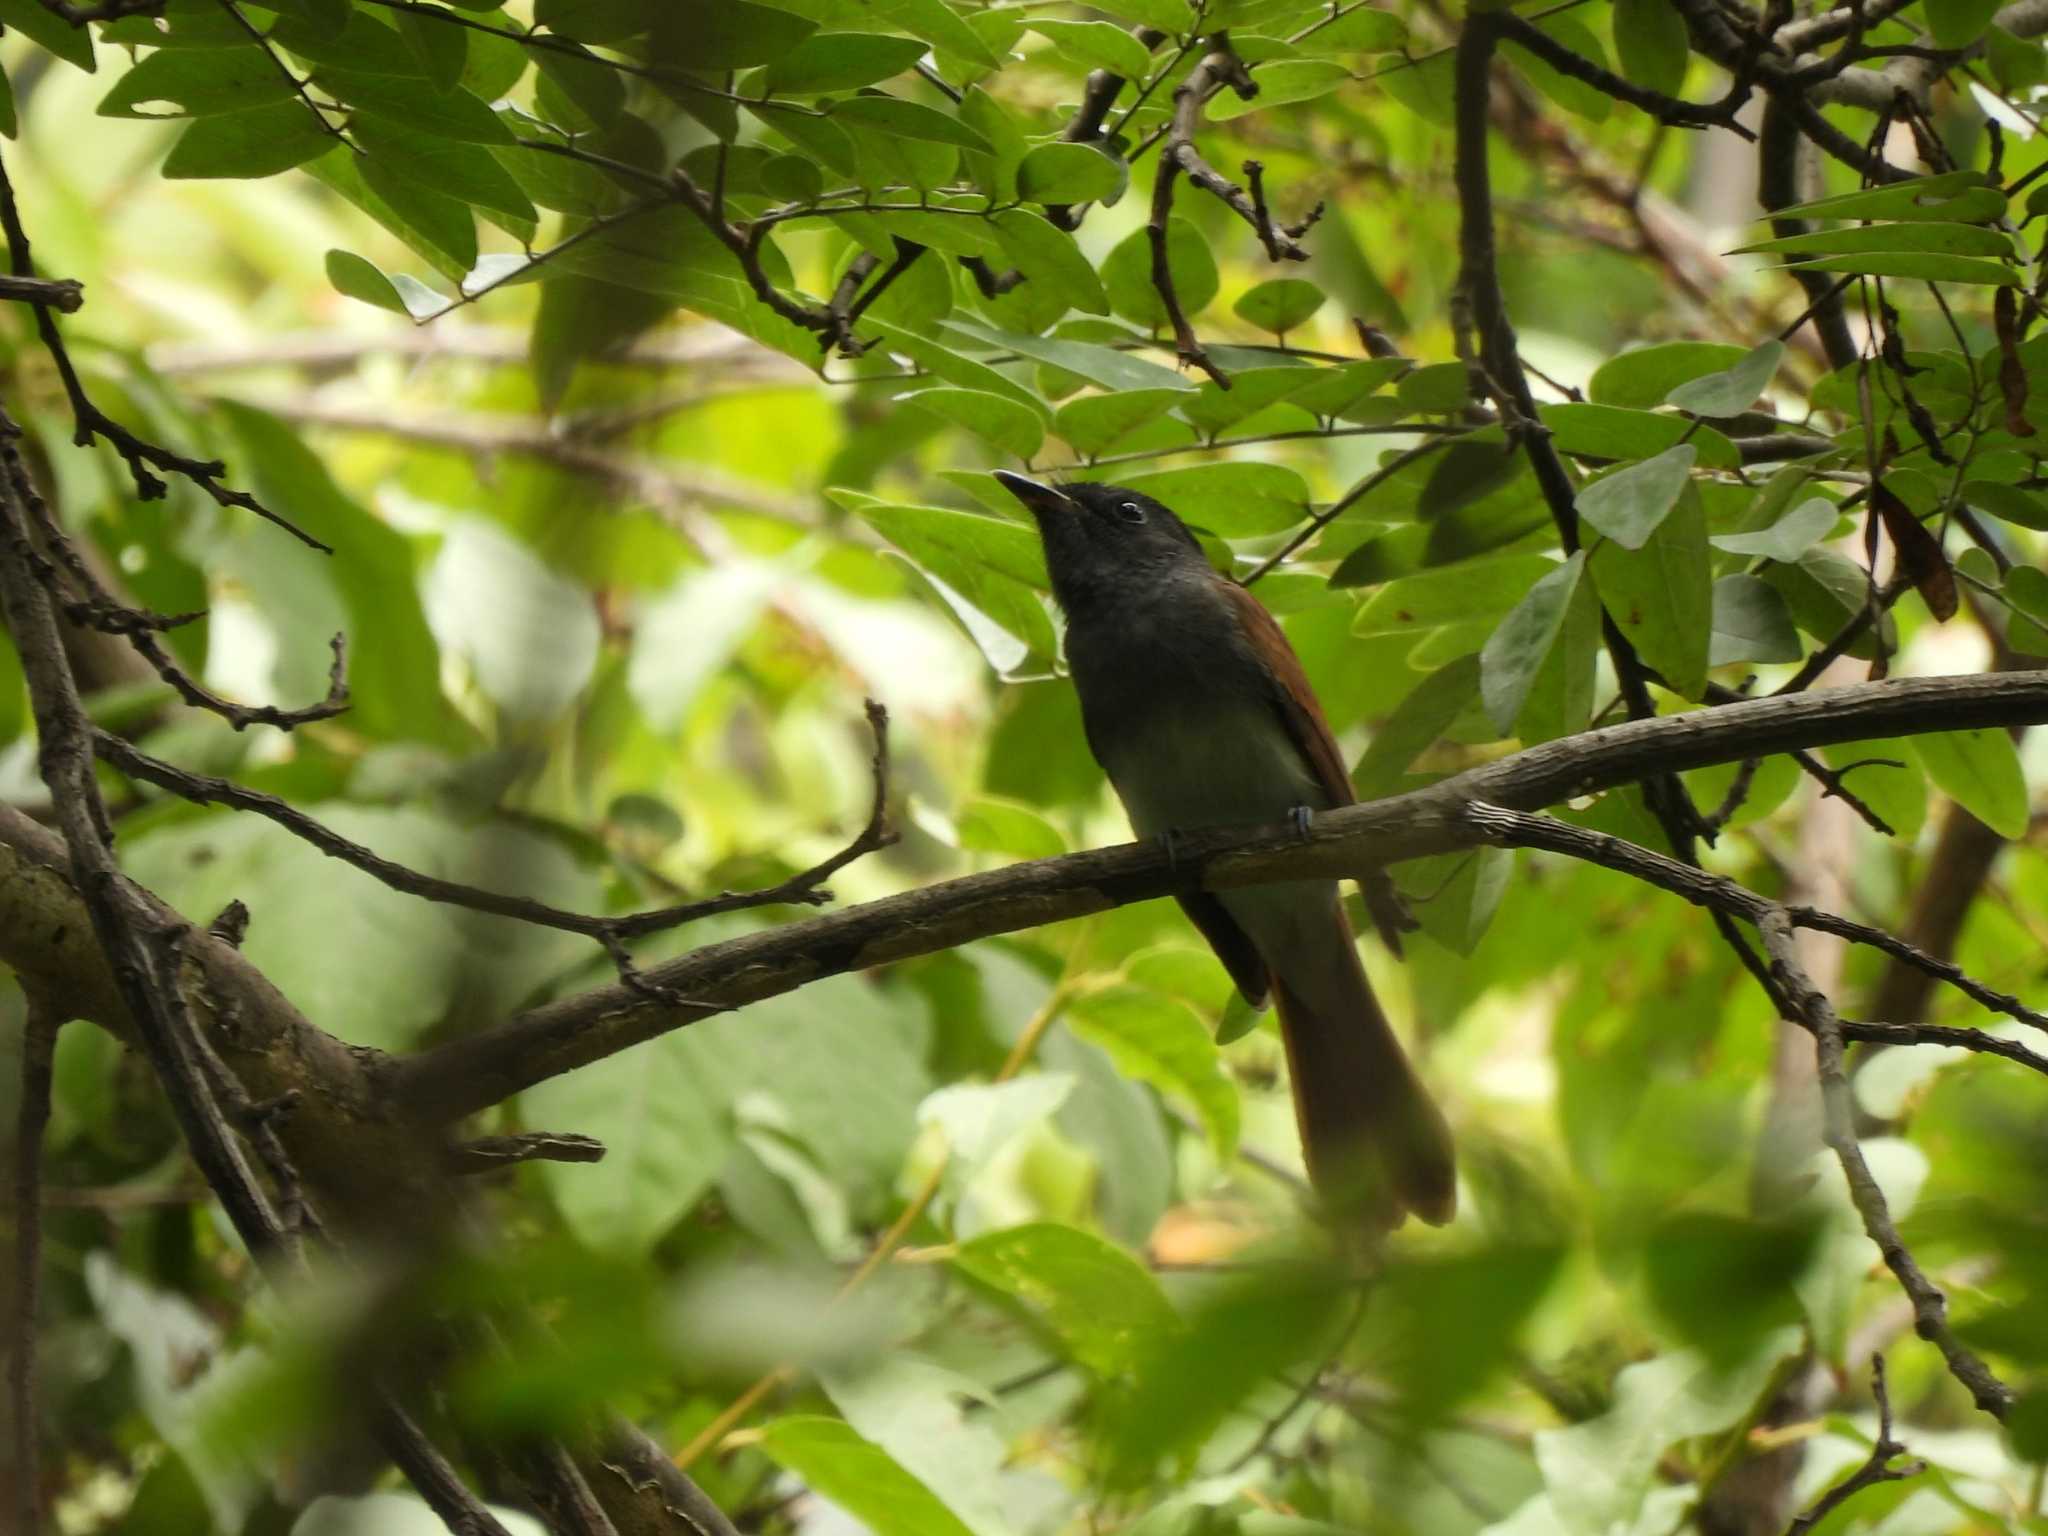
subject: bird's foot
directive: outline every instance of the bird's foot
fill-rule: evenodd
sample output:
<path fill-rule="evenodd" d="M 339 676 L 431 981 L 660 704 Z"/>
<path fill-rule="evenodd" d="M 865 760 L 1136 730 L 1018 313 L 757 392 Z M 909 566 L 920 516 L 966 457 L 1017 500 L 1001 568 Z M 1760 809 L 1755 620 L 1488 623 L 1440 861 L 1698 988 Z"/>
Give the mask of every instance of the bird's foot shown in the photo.
<path fill-rule="evenodd" d="M 1177 873 L 1179 867 L 1180 845 L 1183 834 L 1177 829 L 1170 828 L 1160 834 L 1158 840 L 1164 852 L 1168 864 L 1169 872 Z"/>
<path fill-rule="evenodd" d="M 1311 841 L 1314 810 L 1306 804 L 1294 806 L 1289 813 L 1288 820 L 1298 840 L 1304 843 Z"/>

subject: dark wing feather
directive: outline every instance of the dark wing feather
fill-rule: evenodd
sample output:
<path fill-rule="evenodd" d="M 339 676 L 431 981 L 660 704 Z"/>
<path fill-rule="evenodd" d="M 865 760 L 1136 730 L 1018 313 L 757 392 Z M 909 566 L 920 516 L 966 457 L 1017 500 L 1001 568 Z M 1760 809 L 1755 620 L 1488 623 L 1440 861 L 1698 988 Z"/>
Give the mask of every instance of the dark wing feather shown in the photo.
<path fill-rule="evenodd" d="M 1276 711 L 1324 790 L 1332 807 L 1355 804 L 1355 796 L 1340 750 L 1297 656 L 1278 623 L 1244 587 L 1219 579 L 1227 598 L 1234 606 L 1248 640 L 1273 683 L 1272 695 Z M 1375 870 L 1359 883 L 1370 913 L 1383 941 L 1396 957 L 1402 954 L 1401 934 L 1419 926 L 1385 871 Z"/>
<path fill-rule="evenodd" d="M 1221 588 L 1234 607 L 1246 638 L 1274 684 L 1272 700 L 1282 721 L 1334 807 L 1355 803 L 1355 796 L 1342 755 L 1296 653 L 1277 622 L 1243 586 L 1224 581 Z"/>
<path fill-rule="evenodd" d="M 1264 1007 L 1269 993 L 1269 973 L 1265 962 L 1250 937 L 1231 915 L 1215 895 L 1205 891 L 1178 895 L 1176 899 L 1189 919 L 1212 948 L 1246 1001 L 1254 1007 Z"/>

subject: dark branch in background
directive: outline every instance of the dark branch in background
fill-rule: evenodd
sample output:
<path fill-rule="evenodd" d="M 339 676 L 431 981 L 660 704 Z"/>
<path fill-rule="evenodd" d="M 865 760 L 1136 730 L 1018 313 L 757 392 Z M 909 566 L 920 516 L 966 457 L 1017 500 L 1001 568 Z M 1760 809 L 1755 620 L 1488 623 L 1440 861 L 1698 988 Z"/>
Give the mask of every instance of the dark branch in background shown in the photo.
<path fill-rule="evenodd" d="M 1565 552 L 1574 554 L 1580 546 L 1574 485 L 1542 422 L 1520 358 L 1517 337 L 1507 312 L 1498 271 L 1487 143 L 1492 64 L 1500 33 L 1501 12 L 1474 12 L 1464 22 L 1455 56 L 1456 178 L 1460 210 L 1460 268 L 1457 291 L 1475 341 L 1478 386 L 1496 402 L 1511 437 L 1526 453 Z M 1687 863 L 1696 862 L 1696 837 L 1711 831 L 1675 774 L 1658 774 L 1643 781 L 1645 801 L 1664 832 L 1674 854 Z M 1630 719 L 1643 720 L 1656 714 L 1643 667 L 1630 642 L 1603 606 L 1601 618 L 1603 636 Z M 1712 917 L 1718 932 L 1776 1006 L 1779 1002 L 1769 969 L 1731 919 L 1717 910 Z"/>
<path fill-rule="evenodd" d="M 1196 335 L 1175 290 L 1169 255 L 1169 238 L 1176 180 L 1185 171 L 1195 180 L 1198 169 L 1209 180 L 1198 182 L 1213 191 L 1229 185 L 1201 160 L 1191 142 L 1200 124 L 1202 106 L 1219 86 L 1228 82 L 1242 99 L 1251 99 L 1258 90 L 1244 65 L 1219 35 L 1216 47 L 1174 92 L 1174 107 L 1169 134 L 1156 171 L 1147 229 L 1151 253 L 1151 278 L 1174 334 L 1177 354 L 1182 364 L 1199 368 L 1224 389 L 1230 388 L 1228 376 L 1211 362 Z M 1247 199 L 1242 214 L 1248 219 L 1255 218 Z"/>
<path fill-rule="evenodd" d="M 1868 1457 L 1849 1477 L 1827 1490 L 1790 1523 L 1785 1536 L 1805 1536 L 1833 1511 L 1864 1488 L 1887 1482 L 1904 1480 L 1921 1474 L 1926 1468 L 1917 1461 L 1895 1467 L 1891 1464 L 1908 1449 L 1893 1438 L 1893 1424 L 1883 1355 L 1872 1357 L 1872 1390 L 1879 1417 L 1879 1430 Z"/>
<path fill-rule="evenodd" d="M 296 710 L 238 704 L 209 691 L 177 663 L 156 635 L 203 616 L 198 613 L 163 615 L 119 604 L 83 558 L 35 489 L 13 433 L 0 430 L 0 471 L 10 478 L 22 500 L 32 529 L 31 566 L 72 623 L 122 637 L 187 704 L 220 716 L 238 731 L 257 723 L 285 730 L 340 714 L 349 707 L 344 636 L 337 634 L 330 642 L 332 657 L 327 694 L 321 702 Z M 76 598 L 63 591 L 66 577 L 85 595 Z M 44 557 L 43 550 L 56 557 L 56 564 Z"/>
<path fill-rule="evenodd" d="M 333 548 L 245 493 L 223 484 L 224 462 L 193 459 L 141 438 L 104 414 L 89 397 L 71 359 L 50 306 L 38 304 L 33 307 L 40 339 L 58 371 L 74 416 L 73 443 L 84 448 L 99 438 L 109 442 L 126 462 L 141 500 L 161 499 L 168 488 L 156 471 L 175 473 L 208 493 L 219 506 L 246 510 L 278 526 L 312 548 L 331 554 Z M 0 159 L 0 230 L 8 244 L 13 275 L 21 279 L 35 279 L 33 257 L 4 160 Z"/>
<path fill-rule="evenodd" d="M 1561 73 L 1584 83 L 1612 98 L 1635 107 L 1669 126 L 1691 128 L 1723 127 L 1747 140 L 1755 137 L 1736 117 L 1752 92 L 1748 77 L 1739 71 L 1722 101 L 1708 104 L 1694 103 L 1641 87 L 1571 50 L 1514 12 L 1502 11 L 1496 14 L 1501 36 L 1547 62 Z"/>
<path fill-rule="evenodd" d="M 824 882 L 854 860 L 895 842 L 888 820 L 888 714 L 872 699 L 865 705 L 873 742 L 870 764 L 872 795 L 869 818 L 853 839 L 833 855 L 775 885 L 752 891 L 728 892 L 651 911 L 612 917 L 571 912 L 528 898 L 491 891 L 417 871 L 387 859 L 341 835 L 277 797 L 217 777 L 187 772 L 147 755 L 121 737 L 88 727 L 92 751 L 122 772 L 197 804 L 218 804 L 260 815 L 286 828 L 318 850 L 368 874 L 390 888 L 426 899 L 582 935 L 602 943 L 629 982 L 638 975 L 624 947 L 628 941 L 715 915 L 769 905 L 822 905 L 832 898 Z"/>
<path fill-rule="evenodd" d="M 37 1328 L 40 1289 L 43 1143 L 51 1109 L 54 1045 L 61 1020 L 37 992 L 26 993 L 13 1181 L 12 1293 L 7 1300 L 6 1336 L 0 1343 L 8 1357 L 9 1408 L 13 1431 L 11 1458 L 17 1484 L 13 1512 L 17 1529 L 25 1534 L 42 1531 Z"/>
<path fill-rule="evenodd" d="M 152 16 L 161 14 L 169 0 L 102 0 L 98 5 L 80 6 L 69 0 L 39 0 L 41 7 L 74 27 L 82 27 L 88 23 L 112 21 L 131 16 Z"/>
<path fill-rule="evenodd" d="M 1795 117 L 1780 98 L 1770 96 L 1765 103 L 1757 154 L 1759 202 L 1768 213 L 1801 202 L 1798 181 L 1801 137 Z M 1810 300 L 1808 313 L 1830 365 L 1838 369 L 1854 362 L 1860 351 L 1850 332 L 1841 296 L 1845 283 L 1826 273 L 1797 271 L 1793 275 Z M 1772 235 L 1782 237 L 1805 233 L 1811 226 L 1804 220 L 1772 217 Z"/>

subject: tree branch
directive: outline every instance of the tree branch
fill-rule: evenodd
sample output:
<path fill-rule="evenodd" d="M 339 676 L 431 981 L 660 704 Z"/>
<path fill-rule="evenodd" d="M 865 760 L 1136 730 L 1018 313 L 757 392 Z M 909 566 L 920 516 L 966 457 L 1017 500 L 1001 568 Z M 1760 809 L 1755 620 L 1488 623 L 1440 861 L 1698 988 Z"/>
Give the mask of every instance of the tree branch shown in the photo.
<path fill-rule="evenodd" d="M 391 1089 L 410 1114 L 447 1121 L 495 1103 L 528 1086 L 681 1026 L 821 979 L 1188 889 L 1218 889 L 1302 878 L 1352 878 L 1387 863 L 1470 847 L 1488 839 L 1467 815 L 1473 802 L 1528 811 L 1647 777 L 1790 750 L 1894 735 L 2048 720 L 2048 673 L 1893 681 L 1747 702 L 1621 724 L 1543 744 L 1405 795 L 1319 814 L 1305 837 L 1294 828 L 1208 829 L 1177 836 L 1172 858 L 1157 842 L 1090 851 L 969 876 L 703 948 L 650 970 L 648 978 L 673 1000 L 658 1001 L 609 985 L 543 1005 L 491 1029 L 435 1048 L 395 1066 Z"/>

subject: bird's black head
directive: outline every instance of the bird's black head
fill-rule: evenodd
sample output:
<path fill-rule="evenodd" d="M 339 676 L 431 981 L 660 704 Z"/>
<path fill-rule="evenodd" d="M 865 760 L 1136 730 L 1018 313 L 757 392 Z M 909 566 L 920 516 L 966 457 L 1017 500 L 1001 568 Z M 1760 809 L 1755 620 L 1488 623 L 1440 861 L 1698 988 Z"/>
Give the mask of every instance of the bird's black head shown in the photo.
<path fill-rule="evenodd" d="M 1178 569 L 1211 571 L 1205 554 L 1191 532 L 1172 511 L 1140 491 L 1092 482 L 1071 482 L 1053 487 L 1003 470 L 995 476 L 1030 511 L 1039 529 L 1056 598 L 1067 611 L 1099 601 L 1114 601 L 1133 584 L 1159 579 Z"/>

